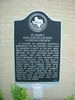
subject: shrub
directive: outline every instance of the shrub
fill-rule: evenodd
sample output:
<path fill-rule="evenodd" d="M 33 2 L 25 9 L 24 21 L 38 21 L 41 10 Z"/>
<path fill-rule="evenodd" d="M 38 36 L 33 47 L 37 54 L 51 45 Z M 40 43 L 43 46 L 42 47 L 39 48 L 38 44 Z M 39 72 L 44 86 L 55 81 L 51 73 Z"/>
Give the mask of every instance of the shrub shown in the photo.
<path fill-rule="evenodd" d="M 13 97 L 14 100 L 30 100 L 30 99 L 27 94 L 27 90 L 18 86 L 15 84 L 11 86 L 11 93 Z"/>
<path fill-rule="evenodd" d="M 74 95 L 70 96 L 66 96 L 68 97 L 63 100 L 74 100 Z"/>
<path fill-rule="evenodd" d="M 0 92 L 0 100 L 4 100 L 4 99 L 1 89 Z"/>

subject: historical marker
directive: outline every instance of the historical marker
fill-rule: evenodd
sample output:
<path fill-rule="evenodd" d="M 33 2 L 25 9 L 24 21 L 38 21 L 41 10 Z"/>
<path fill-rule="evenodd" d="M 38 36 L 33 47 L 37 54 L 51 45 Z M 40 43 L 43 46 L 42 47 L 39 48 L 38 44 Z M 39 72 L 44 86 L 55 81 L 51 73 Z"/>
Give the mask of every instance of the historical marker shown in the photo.
<path fill-rule="evenodd" d="M 61 36 L 61 22 L 59 21 L 54 21 L 49 18 L 46 14 L 40 11 L 35 11 L 28 15 L 24 20 L 16 21 L 14 23 L 14 43 L 15 61 L 15 81 L 18 82 L 57 82 L 59 81 L 60 65 L 60 54 Z"/>

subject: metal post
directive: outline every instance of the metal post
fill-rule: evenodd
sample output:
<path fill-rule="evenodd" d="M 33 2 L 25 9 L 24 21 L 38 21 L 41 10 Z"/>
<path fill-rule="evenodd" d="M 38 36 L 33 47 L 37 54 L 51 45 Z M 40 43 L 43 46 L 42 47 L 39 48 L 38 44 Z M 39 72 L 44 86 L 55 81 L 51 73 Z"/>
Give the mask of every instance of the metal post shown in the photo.
<path fill-rule="evenodd" d="M 33 94 L 33 100 L 41 100 L 43 97 L 43 91 L 41 86 L 39 85 L 34 85 L 33 88 L 33 92 L 32 90 Z"/>

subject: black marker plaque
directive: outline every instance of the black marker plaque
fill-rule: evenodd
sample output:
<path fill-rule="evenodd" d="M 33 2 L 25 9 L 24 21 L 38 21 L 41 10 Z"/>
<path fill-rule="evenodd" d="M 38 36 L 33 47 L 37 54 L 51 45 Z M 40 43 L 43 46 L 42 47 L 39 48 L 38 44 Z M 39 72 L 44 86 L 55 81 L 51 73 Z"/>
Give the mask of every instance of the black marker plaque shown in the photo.
<path fill-rule="evenodd" d="M 28 15 L 24 20 L 16 21 L 14 23 L 14 43 L 15 61 L 15 81 L 18 82 L 58 82 L 59 80 L 60 62 L 60 51 L 61 33 L 61 22 L 57 21 L 54 21 L 49 18 L 46 14 L 40 11 L 36 11 Z"/>

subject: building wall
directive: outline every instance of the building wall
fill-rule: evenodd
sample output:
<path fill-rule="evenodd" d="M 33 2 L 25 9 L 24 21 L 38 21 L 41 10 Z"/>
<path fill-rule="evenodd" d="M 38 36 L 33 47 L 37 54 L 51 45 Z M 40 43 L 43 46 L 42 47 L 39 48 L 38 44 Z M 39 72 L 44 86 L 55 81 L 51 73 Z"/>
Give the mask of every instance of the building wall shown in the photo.
<path fill-rule="evenodd" d="M 61 63 L 60 82 L 58 86 L 51 89 L 43 89 L 44 97 L 45 98 L 64 98 L 68 95 L 73 95 L 71 94 L 75 93 L 75 0 L 0 0 L 0 88 L 2 89 L 5 99 L 6 100 L 13 100 L 11 95 L 10 92 L 10 86 L 14 81 L 14 52 L 13 54 L 14 46 L 14 31 L 13 24 L 14 20 L 24 19 L 27 14 L 34 10 L 42 10 L 48 15 L 52 18 L 56 20 L 62 20 L 62 37 L 61 47 L 62 45 L 61 52 Z M 32 97 L 32 93 L 31 90 L 28 90 L 28 94 Z"/>

